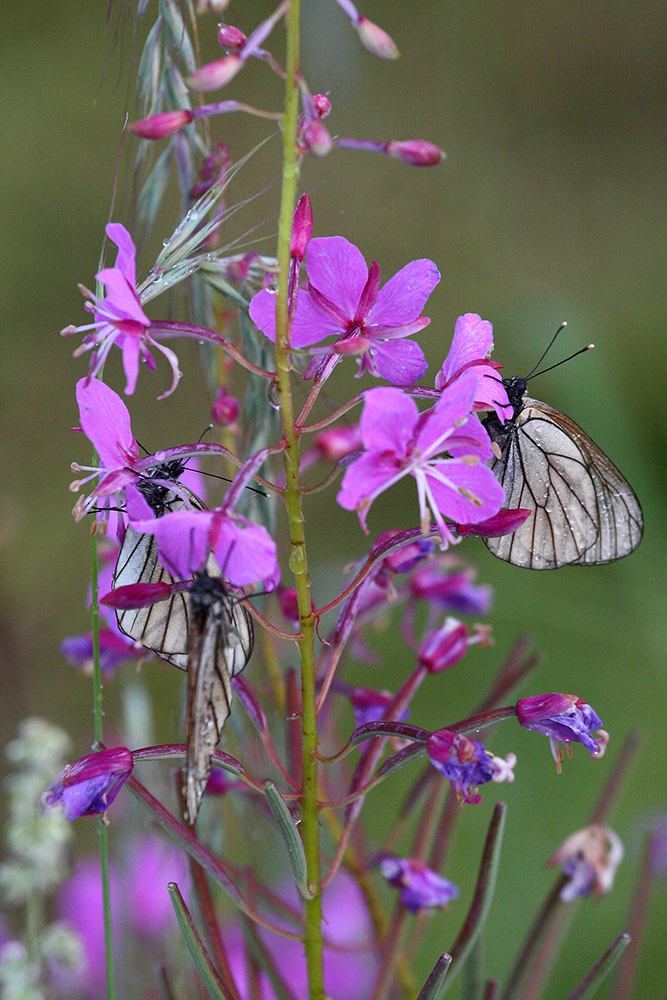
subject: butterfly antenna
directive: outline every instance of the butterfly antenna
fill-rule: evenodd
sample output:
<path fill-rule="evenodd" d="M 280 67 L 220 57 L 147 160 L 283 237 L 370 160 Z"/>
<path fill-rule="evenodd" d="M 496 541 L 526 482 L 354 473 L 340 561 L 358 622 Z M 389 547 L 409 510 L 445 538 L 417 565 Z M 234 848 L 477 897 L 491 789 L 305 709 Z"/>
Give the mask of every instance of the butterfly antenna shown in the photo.
<path fill-rule="evenodd" d="M 569 361 L 583 353 L 588 351 L 594 348 L 595 344 L 588 344 L 568 357 L 545 369 L 532 375 L 528 376 L 528 378 L 533 378 L 550 371 Z"/>
<path fill-rule="evenodd" d="M 563 321 L 556 331 L 554 335 L 538 361 L 534 367 L 523 380 L 526 381 L 531 378 L 538 368 L 555 342 L 558 336 L 567 325 L 567 321 Z"/>

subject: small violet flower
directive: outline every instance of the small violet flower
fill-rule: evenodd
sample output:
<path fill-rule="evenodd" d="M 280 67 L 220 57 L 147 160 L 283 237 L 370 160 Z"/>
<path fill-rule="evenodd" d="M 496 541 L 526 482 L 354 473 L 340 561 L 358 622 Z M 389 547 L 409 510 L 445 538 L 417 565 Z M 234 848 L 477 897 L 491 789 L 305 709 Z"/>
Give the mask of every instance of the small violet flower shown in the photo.
<path fill-rule="evenodd" d="M 471 410 L 478 382 L 477 376 L 467 374 L 445 389 L 435 406 L 420 414 L 415 401 L 396 388 L 377 388 L 366 391 L 360 426 L 360 432 L 365 451 L 345 471 L 337 501 L 345 509 L 358 511 L 362 528 L 366 531 L 366 516 L 373 501 L 383 492 L 408 475 L 412 475 L 417 483 L 422 532 L 429 533 L 432 518 L 438 525 L 442 548 L 455 539 L 443 518 L 472 523 L 492 517 L 505 501 L 504 491 L 484 461 L 492 456 L 488 434 Z"/>
<path fill-rule="evenodd" d="M 81 816 L 105 812 L 112 803 L 133 769 L 133 755 L 128 749 L 121 747 L 100 751 L 83 757 L 66 767 L 51 784 L 41 798 L 40 811 L 61 804 L 65 818 L 71 821 Z"/>
<path fill-rule="evenodd" d="M 419 663 L 430 673 L 437 673 L 452 666 L 464 657 L 470 644 L 480 640 L 475 637 L 469 638 L 467 626 L 449 615 L 441 627 L 430 632 L 420 646 L 418 657 Z"/>
<path fill-rule="evenodd" d="M 557 769 L 560 774 L 563 755 L 557 743 L 562 742 L 568 746 L 568 755 L 572 756 L 568 745 L 572 742 L 580 742 L 595 758 L 601 758 L 604 754 L 609 737 L 607 733 L 601 728 L 602 722 L 590 706 L 573 695 L 554 693 L 545 695 L 528 697 L 519 700 L 516 705 L 517 718 L 520 724 L 526 728 L 543 734 L 549 737 L 552 753 L 557 764 Z M 593 730 L 598 730 L 597 738 L 592 735 Z"/>
<path fill-rule="evenodd" d="M 497 371 L 500 365 L 489 360 L 493 349 L 493 337 L 492 324 L 472 312 L 457 318 L 454 335 L 449 352 L 435 381 L 436 390 L 442 391 L 461 377 L 464 372 L 471 371 L 480 376 L 473 406 L 475 410 L 495 409 L 498 419 L 503 423 L 514 415 L 508 398 L 506 389 Z"/>
<path fill-rule="evenodd" d="M 365 724 L 382 720 L 388 707 L 396 697 L 389 691 L 363 687 L 350 688 L 349 696 L 353 711 L 356 729 Z M 406 708 L 397 718 L 401 721 L 407 718 L 410 711 Z"/>
<path fill-rule="evenodd" d="M 436 561 L 431 561 L 415 568 L 409 581 L 411 595 L 417 600 L 426 600 L 435 607 L 458 614 L 481 615 L 488 613 L 492 600 L 492 589 L 487 585 L 474 584 L 476 570 L 469 565 L 454 571 L 448 554 Z"/>
<path fill-rule="evenodd" d="M 616 833 L 608 827 L 598 824 L 593 824 L 569 836 L 549 860 L 549 865 L 560 865 L 564 874 L 570 878 L 561 891 L 560 899 L 568 903 L 577 897 L 585 897 L 593 895 L 599 897 L 609 892 L 612 887 L 616 871 L 623 857 L 624 852 L 622 842 Z"/>
<path fill-rule="evenodd" d="M 156 539 L 160 561 L 176 579 L 186 579 L 206 565 L 209 552 L 213 553 L 227 581 L 242 588 L 262 579 L 265 589 L 272 589 L 277 585 L 279 574 L 276 544 L 264 527 L 255 524 L 225 505 L 211 510 L 178 510 L 157 518 L 139 491 L 130 486 L 126 490 L 126 505 L 132 528 L 140 533 L 153 535 Z"/>
<path fill-rule="evenodd" d="M 444 729 L 433 733 L 427 743 L 427 753 L 431 764 L 452 783 L 460 803 L 466 802 L 474 804 L 481 802 L 482 798 L 477 793 L 477 787 L 491 780 L 495 782 L 514 781 L 513 769 L 516 763 L 516 756 L 509 753 L 504 760 L 488 753 L 481 742 L 471 740 L 466 736 Z"/>
<path fill-rule="evenodd" d="M 416 913 L 423 909 L 447 906 L 449 902 L 459 896 L 459 889 L 450 881 L 441 877 L 420 860 L 408 858 L 403 859 L 390 856 L 385 856 L 380 859 L 379 866 L 382 874 L 392 886 L 400 889 L 400 900 L 403 906 L 411 912 Z"/>
<path fill-rule="evenodd" d="M 308 286 L 299 292 L 291 333 L 291 346 L 296 349 L 309 348 L 328 337 L 336 337 L 335 344 L 314 353 L 341 354 L 353 353 L 360 358 L 360 375 L 366 370 L 396 385 L 409 385 L 422 377 L 427 367 L 421 348 L 414 341 L 403 339 L 424 328 L 431 320 L 420 315 L 430 294 L 441 278 L 433 261 L 425 259 L 409 262 L 380 289 L 380 268 L 374 261 L 368 269 L 360 250 L 342 237 L 314 238 L 310 243 L 306 259 Z M 250 304 L 250 315 L 253 321 L 270 340 L 275 341 L 275 292 L 265 289 L 256 294 Z"/>
<path fill-rule="evenodd" d="M 119 247 L 114 267 L 102 269 L 95 277 L 104 284 L 107 295 L 102 299 L 85 290 L 91 301 L 86 303 L 86 309 L 94 314 L 94 323 L 86 326 L 65 328 L 61 334 L 66 335 L 93 330 L 85 335 L 82 345 L 75 352 L 75 357 L 92 350 L 89 378 L 97 376 L 104 365 L 114 343 L 120 348 L 126 377 L 125 393 L 129 395 L 134 393 L 138 376 L 139 363 L 142 358 L 151 371 L 157 366 L 148 346 L 156 348 L 165 356 L 172 370 L 173 377 L 171 386 L 159 399 L 165 398 L 174 391 L 180 378 L 178 359 L 174 352 L 157 342 L 150 334 L 151 322 L 143 311 L 136 285 L 135 247 L 128 231 L 121 224 L 113 223 L 106 227 L 107 236 Z"/>

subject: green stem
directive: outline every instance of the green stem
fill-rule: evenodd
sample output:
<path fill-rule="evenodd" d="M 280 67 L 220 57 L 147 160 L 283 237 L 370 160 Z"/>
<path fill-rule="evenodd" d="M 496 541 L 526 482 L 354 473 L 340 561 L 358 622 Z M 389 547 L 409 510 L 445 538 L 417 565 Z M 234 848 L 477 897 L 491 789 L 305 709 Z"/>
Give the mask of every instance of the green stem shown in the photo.
<path fill-rule="evenodd" d="M 103 715 L 99 636 L 100 628 L 99 618 L 98 565 L 96 536 L 91 533 L 91 561 L 92 591 L 91 608 L 93 651 L 94 728 L 96 745 L 103 741 Z M 112 921 L 109 874 L 109 858 L 107 828 L 103 817 L 98 824 L 98 832 L 102 888 L 107 988 L 107 1000 L 116 1000 Z M 93 464 L 98 460 L 94 455 Z"/>
<path fill-rule="evenodd" d="M 290 568 L 294 574 L 301 628 L 300 650 L 301 670 L 303 771 L 302 828 L 308 890 L 313 897 L 305 902 L 306 918 L 305 946 L 310 1000 L 323 1000 L 321 877 L 317 794 L 317 730 L 314 651 L 315 623 L 312 608 L 299 475 L 299 440 L 296 428 L 289 369 L 290 335 L 287 304 L 292 221 L 296 200 L 299 161 L 296 142 L 299 96 L 296 80 L 299 67 L 300 37 L 300 0 L 292 0 L 287 19 L 287 73 L 283 130 L 283 160 L 281 202 L 279 216 L 278 249 L 279 276 L 276 309 L 276 379 L 279 393 L 282 428 L 285 442 L 285 466 L 286 476 L 285 499 L 291 538 Z"/>

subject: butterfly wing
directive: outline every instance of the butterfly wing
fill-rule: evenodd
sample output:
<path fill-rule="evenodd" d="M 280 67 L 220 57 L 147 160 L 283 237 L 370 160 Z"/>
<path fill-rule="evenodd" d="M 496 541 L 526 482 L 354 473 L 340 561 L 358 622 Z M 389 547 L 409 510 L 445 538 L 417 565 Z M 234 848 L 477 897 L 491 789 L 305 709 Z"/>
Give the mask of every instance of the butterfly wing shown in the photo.
<path fill-rule="evenodd" d="M 220 738 L 221 731 L 231 711 L 232 692 L 231 677 L 241 672 L 249 660 L 253 646 L 253 630 L 251 618 L 239 598 L 228 592 L 220 581 L 204 575 L 196 584 L 191 607 L 192 617 L 191 629 L 192 643 L 188 672 L 187 724 L 188 730 L 186 764 L 184 774 L 184 793 L 187 823 L 194 825 L 211 768 L 211 758 Z"/>
<path fill-rule="evenodd" d="M 117 611 L 118 626 L 122 632 L 180 669 L 187 669 L 189 642 L 189 593 L 185 591 L 174 594 L 166 600 L 148 607 Z M 172 583 L 173 579 L 159 561 L 155 536 L 138 533 L 127 526 L 120 550 L 113 581 L 113 588 L 136 583 Z M 179 485 L 179 493 L 145 479 L 140 485 L 141 492 L 157 516 L 188 507 L 201 510 L 206 509 L 204 503 L 186 487 Z M 214 565 L 210 572 L 220 572 Z"/>
<path fill-rule="evenodd" d="M 565 565 L 598 565 L 618 559 L 632 552 L 641 540 L 643 528 L 641 507 L 630 485 L 609 459 L 574 421 L 546 404 L 525 396 L 523 407 L 502 434 L 490 433 L 500 447 L 501 457 L 492 461 L 491 467 L 505 491 L 507 509 L 528 508 L 532 513 L 513 534 L 483 540 L 493 554 L 517 566 L 532 569 L 555 569 Z"/>

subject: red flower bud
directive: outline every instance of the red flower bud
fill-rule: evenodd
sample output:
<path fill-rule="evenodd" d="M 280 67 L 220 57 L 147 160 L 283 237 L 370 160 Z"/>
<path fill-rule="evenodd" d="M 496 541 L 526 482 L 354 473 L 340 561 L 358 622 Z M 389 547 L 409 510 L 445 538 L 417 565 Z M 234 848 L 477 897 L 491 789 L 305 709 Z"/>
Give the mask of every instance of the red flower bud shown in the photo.
<path fill-rule="evenodd" d="M 171 136 L 193 120 L 192 112 L 188 108 L 175 111 L 161 113 L 135 122 L 130 125 L 130 129 L 134 134 L 147 139 L 158 139 Z"/>
<path fill-rule="evenodd" d="M 443 150 L 431 143 L 421 140 L 395 141 L 391 140 L 384 145 L 384 152 L 391 158 L 399 160 L 409 165 L 424 167 L 437 165 L 443 161 L 446 155 Z"/>

